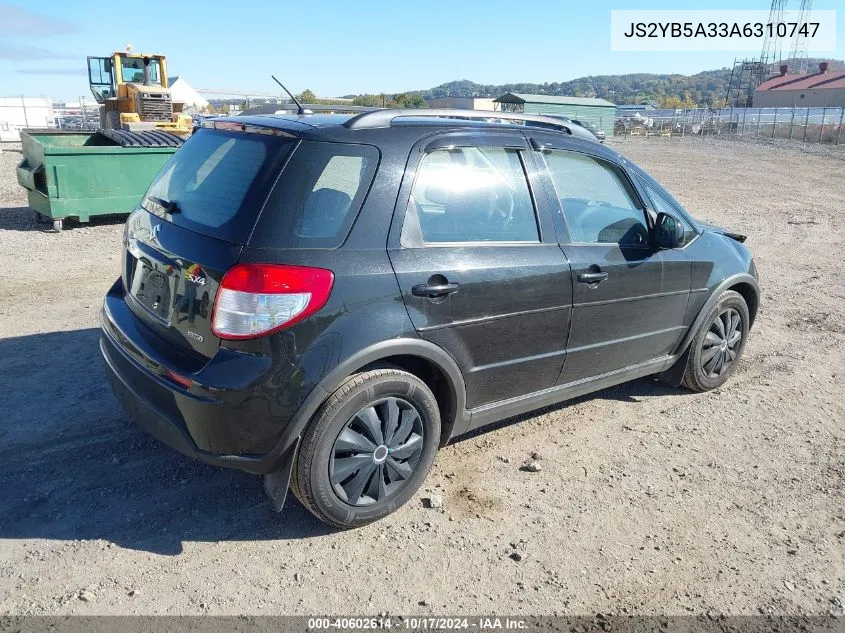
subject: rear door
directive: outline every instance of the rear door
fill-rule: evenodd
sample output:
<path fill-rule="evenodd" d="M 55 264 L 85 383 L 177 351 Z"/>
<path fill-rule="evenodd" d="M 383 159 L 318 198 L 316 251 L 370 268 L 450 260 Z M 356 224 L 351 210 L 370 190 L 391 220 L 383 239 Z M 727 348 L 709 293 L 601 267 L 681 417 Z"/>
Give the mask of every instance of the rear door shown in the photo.
<path fill-rule="evenodd" d="M 545 196 L 534 197 L 529 182 L 537 179 L 525 158 L 528 146 L 520 133 L 453 133 L 440 135 L 413 149 L 400 194 L 389 241 L 389 253 L 410 318 L 421 336 L 450 352 L 462 370 L 467 388 L 467 407 L 472 408 L 554 386 L 564 361 L 571 306 L 571 283 L 568 262 L 558 246 Z"/>
<path fill-rule="evenodd" d="M 188 353 L 207 358 L 214 354 L 220 342 L 211 331 L 211 314 L 217 289 L 223 275 L 237 260 L 284 161 L 297 142 L 278 130 L 244 132 L 239 124 L 236 130 L 199 130 L 175 153 L 156 178 L 138 209 L 128 218 L 125 234 L 125 257 L 122 274 L 126 303 L 135 315 L 170 344 Z"/>
<path fill-rule="evenodd" d="M 621 163 L 601 153 L 580 146 L 575 150 L 561 145 L 559 138 L 545 138 L 540 133 L 532 138 L 532 146 L 545 148 L 538 155 L 548 167 L 549 188 L 561 219 L 561 246 L 572 266 L 573 298 L 572 322 L 565 365 L 559 381 L 562 384 L 596 376 L 660 358 L 670 354 L 685 328 L 684 318 L 690 290 L 690 265 L 682 253 L 666 256 L 650 244 L 649 232 L 653 219 Z"/>

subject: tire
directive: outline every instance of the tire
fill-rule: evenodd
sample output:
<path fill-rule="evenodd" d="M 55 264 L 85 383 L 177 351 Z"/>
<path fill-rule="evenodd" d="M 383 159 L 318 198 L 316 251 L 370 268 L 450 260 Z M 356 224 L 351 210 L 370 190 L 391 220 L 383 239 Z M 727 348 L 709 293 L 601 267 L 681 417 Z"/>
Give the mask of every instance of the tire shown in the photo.
<path fill-rule="evenodd" d="M 419 488 L 430 470 L 440 441 L 441 423 L 437 401 L 428 386 L 414 375 L 390 366 L 351 375 L 333 392 L 311 420 L 303 435 L 293 469 L 291 489 L 303 505 L 319 519 L 336 528 L 347 529 L 365 525 L 387 516 L 408 501 Z"/>
<path fill-rule="evenodd" d="M 747 305 L 743 297 L 735 291 L 725 291 L 718 299 L 703 321 L 692 341 L 683 380 L 684 386 L 695 391 L 708 391 L 719 387 L 724 384 L 737 367 L 745 347 L 749 330 L 750 319 Z M 735 318 L 739 318 L 739 323 L 735 323 Z M 739 340 L 734 334 L 739 332 Z"/>
<path fill-rule="evenodd" d="M 100 129 L 105 130 L 117 130 L 121 129 L 120 118 L 120 112 L 112 110 L 106 111 L 104 106 L 100 107 L 99 117 Z"/>

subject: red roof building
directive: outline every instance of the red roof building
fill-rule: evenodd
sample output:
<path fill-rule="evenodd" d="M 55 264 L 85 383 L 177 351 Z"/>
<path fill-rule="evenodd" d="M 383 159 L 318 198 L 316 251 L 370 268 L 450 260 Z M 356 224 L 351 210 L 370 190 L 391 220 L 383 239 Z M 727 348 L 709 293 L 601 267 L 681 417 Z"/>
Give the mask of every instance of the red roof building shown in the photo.
<path fill-rule="evenodd" d="M 829 71 L 827 62 L 821 62 L 817 73 L 809 74 L 787 74 L 787 66 L 781 66 L 781 74 L 771 78 L 761 84 L 755 91 L 753 102 L 754 107 L 845 107 L 845 71 Z"/>

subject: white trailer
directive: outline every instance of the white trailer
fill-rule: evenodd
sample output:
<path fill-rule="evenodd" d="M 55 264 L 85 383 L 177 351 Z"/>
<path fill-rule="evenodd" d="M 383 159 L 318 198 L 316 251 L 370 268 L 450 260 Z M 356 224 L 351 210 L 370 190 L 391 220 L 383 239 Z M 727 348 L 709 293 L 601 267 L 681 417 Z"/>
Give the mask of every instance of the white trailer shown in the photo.
<path fill-rule="evenodd" d="M 35 97 L 19 97 L 0 97 L 0 142 L 20 141 L 20 129 L 55 127 L 55 121 L 51 98 Z"/>

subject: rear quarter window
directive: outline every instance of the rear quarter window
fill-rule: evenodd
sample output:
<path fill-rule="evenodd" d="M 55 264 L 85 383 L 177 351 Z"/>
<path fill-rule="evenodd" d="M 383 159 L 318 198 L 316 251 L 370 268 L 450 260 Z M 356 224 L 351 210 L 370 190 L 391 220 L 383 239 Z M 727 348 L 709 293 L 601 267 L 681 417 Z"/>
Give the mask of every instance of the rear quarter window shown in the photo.
<path fill-rule="evenodd" d="M 379 152 L 374 146 L 310 141 L 303 141 L 291 156 L 267 202 L 250 240 L 250 245 L 262 248 L 337 248 L 345 240 L 370 187 L 379 161 Z"/>

